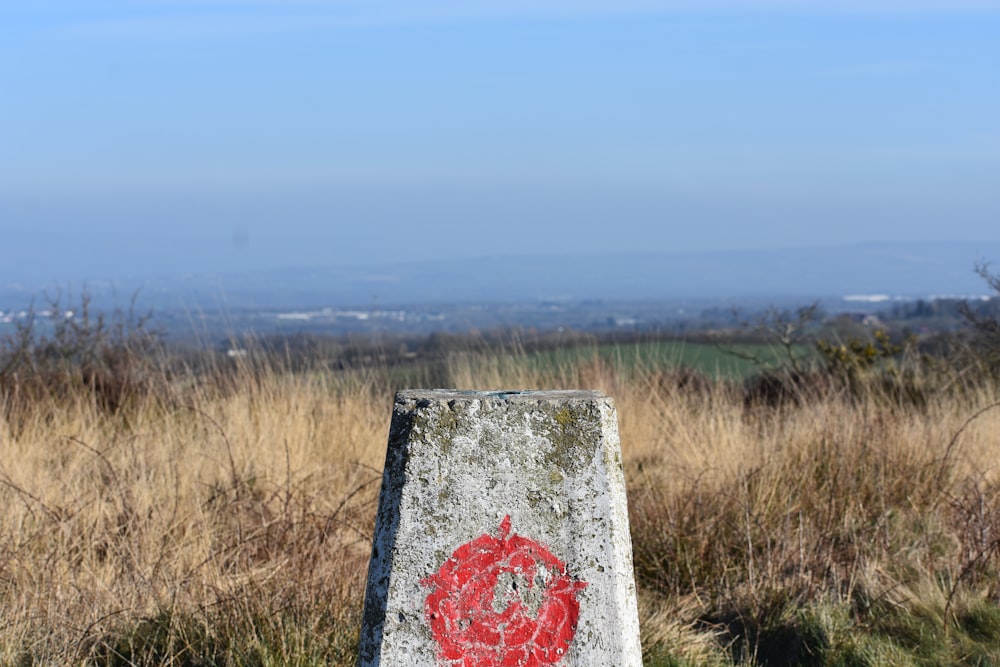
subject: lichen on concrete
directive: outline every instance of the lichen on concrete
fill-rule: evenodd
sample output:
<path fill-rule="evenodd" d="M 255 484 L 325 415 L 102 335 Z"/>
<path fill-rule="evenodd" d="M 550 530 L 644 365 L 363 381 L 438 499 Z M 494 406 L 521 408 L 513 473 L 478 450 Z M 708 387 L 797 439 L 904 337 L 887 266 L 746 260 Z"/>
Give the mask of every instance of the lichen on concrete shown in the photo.
<path fill-rule="evenodd" d="M 624 485 L 613 401 L 597 392 L 462 392 L 443 390 L 418 390 L 396 395 L 367 590 L 359 665 L 437 665 L 439 657 L 424 616 L 425 581 L 459 546 L 484 535 L 492 535 L 506 516 L 517 533 L 545 545 L 564 562 L 569 573 L 588 584 L 579 591 L 580 608 L 579 631 L 559 665 L 641 665 Z"/>

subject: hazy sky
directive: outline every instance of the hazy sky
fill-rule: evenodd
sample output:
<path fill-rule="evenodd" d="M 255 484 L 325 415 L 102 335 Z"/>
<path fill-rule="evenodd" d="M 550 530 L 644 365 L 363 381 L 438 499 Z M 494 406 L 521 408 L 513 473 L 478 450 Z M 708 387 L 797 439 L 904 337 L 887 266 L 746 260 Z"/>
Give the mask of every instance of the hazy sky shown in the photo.
<path fill-rule="evenodd" d="M 1000 240 L 1000 0 L 440 0 L 124 1 L 0 0 L 0 277 L 76 280 L 180 271 L 226 271 L 311 264 L 342 265 L 464 256 L 621 251 L 678 251 L 848 243 L 872 240 Z"/>

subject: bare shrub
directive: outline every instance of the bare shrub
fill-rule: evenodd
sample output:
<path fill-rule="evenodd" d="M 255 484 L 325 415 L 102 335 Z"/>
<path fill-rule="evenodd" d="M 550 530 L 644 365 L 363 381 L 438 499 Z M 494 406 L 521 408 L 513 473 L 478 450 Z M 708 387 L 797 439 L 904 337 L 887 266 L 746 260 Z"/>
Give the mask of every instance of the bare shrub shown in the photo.
<path fill-rule="evenodd" d="M 0 402 L 11 412 L 27 404 L 50 401 L 63 402 L 84 397 L 93 401 L 105 413 L 115 413 L 140 396 L 164 390 L 166 386 L 161 360 L 161 342 L 159 333 L 150 327 L 151 314 L 137 314 L 134 300 L 128 310 L 116 309 L 108 316 L 102 312 L 94 312 L 89 295 L 85 291 L 77 304 L 66 307 L 56 296 L 42 313 L 32 308 L 24 320 L 18 322 L 14 332 L 0 338 Z"/>

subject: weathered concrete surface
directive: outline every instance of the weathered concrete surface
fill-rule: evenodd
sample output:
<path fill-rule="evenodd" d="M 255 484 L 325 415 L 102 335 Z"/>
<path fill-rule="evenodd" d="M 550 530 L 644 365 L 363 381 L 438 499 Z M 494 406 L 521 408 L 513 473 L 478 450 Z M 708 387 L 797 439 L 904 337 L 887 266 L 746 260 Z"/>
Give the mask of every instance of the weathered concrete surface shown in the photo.
<path fill-rule="evenodd" d="M 400 391 L 394 406 L 368 579 L 358 666 L 399 666 L 526 667 L 543 666 L 630 667 L 642 665 L 627 511 L 615 411 L 612 400 L 597 392 L 466 392 L 442 390 Z"/>

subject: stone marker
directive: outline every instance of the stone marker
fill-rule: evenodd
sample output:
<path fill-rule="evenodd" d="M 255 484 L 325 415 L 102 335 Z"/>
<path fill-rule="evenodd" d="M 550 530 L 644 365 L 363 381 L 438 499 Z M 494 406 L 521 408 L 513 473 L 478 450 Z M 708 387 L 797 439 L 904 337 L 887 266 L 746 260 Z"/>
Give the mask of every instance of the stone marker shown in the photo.
<path fill-rule="evenodd" d="M 444 390 L 412 390 L 396 394 L 367 584 L 358 667 L 545 667 L 638 667 L 642 665 L 629 528 L 615 410 L 612 400 L 595 391 L 469 392 Z"/>

